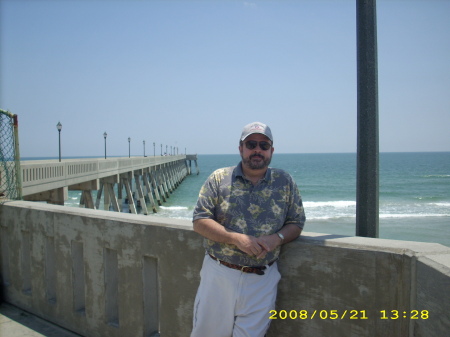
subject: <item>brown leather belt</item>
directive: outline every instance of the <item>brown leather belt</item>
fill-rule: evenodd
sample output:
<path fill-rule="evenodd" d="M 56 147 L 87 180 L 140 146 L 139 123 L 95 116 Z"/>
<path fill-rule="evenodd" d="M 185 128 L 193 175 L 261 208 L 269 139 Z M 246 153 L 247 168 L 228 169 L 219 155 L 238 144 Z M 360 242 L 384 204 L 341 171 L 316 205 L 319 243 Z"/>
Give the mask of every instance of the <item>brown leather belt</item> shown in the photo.
<path fill-rule="evenodd" d="M 213 260 L 218 261 L 218 263 L 223 265 L 229 268 L 239 270 L 242 272 L 247 273 L 254 273 L 260 275 L 264 275 L 264 271 L 266 268 L 266 266 L 253 266 L 255 267 L 249 266 L 242 266 L 229 263 L 218 259 L 212 255 L 208 254 Z M 276 260 L 269 262 L 267 266 L 271 266 Z"/>

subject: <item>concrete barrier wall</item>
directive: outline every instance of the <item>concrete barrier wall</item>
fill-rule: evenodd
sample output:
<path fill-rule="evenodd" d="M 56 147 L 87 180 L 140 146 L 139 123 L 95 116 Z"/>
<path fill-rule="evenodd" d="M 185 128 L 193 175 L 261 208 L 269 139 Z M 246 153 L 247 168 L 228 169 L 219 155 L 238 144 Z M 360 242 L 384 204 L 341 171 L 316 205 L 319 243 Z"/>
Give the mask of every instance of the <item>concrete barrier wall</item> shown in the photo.
<path fill-rule="evenodd" d="M 192 324 L 192 307 L 199 280 L 199 273 L 204 254 L 201 237 L 193 231 L 189 221 L 67 207 L 20 201 L 0 205 L 1 255 L 1 271 L 5 301 L 85 336 L 150 336 L 157 330 L 163 336 L 189 336 Z M 444 336 L 450 331 L 450 248 L 437 244 L 350 237 L 342 237 L 313 233 L 305 233 L 301 238 L 283 247 L 279 267 L 283 278 L 280 284 L 276 312 L 267 314 L 273 318 L 268 336 Z"/>

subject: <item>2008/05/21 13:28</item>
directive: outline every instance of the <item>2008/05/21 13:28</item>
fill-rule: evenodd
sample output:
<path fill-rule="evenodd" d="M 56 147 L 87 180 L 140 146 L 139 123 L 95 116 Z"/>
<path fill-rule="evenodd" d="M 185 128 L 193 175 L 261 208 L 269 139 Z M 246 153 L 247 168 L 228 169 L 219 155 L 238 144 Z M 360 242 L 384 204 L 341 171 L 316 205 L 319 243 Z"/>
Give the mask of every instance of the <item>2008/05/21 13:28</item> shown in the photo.
<path fill-rule="evenodd" d="M 316 318 L 323 319 L 342 319 L 346 318 L 351 319 L 366 319 L 370 318 L 366 315 L 366 310 L 311 310 L 312 311 L 304 310 L 272 310 L 268 313 L 270 314 L 269 319 L 312 319 Z M 412 310 L 408 311 L 394 310 L 381 310 L 378 319 L 389 319 L 393 320 L 398 319 L 429 319 L 429 314 L 428 310 Z"/>

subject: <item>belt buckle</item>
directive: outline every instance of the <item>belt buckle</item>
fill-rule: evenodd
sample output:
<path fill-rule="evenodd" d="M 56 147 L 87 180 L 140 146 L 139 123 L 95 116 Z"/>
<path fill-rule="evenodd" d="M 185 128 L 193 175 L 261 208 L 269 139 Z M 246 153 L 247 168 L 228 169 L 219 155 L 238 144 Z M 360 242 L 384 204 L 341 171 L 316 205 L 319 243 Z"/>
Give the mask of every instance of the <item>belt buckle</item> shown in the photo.
<path fill-rule="evenodd" d="M 263 275 L 265 274 L 263 270 L 263 269 L 253 267 L 249 266 L 242 266 L 241 268 L 241 272 L 250 273 L 254 273 L 258 275 Z M 248 268 L 254 270 L 252 271 L 244 271 L 244 268 Z"/>

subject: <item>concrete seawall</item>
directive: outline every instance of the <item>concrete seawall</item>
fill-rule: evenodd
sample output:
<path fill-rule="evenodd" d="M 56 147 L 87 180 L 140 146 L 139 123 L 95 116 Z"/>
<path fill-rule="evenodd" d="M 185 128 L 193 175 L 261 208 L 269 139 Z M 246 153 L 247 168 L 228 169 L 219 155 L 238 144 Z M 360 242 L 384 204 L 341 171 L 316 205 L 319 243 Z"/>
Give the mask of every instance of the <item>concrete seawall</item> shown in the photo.
<path fill-rule="evenodd" d="M 189 336 L 192 324 L 192 311 L 203 255 L 202 238 L 192 230 L 190 221 L 66 207 L 22 201 L 13 201 L 0 206 L 1 253 L 0 266 L 5 301 L 84 336 L 150 336 L 158 331 L 163 336 Z M 437 244 L 352 237 L 341 237 L 315 233 L 305 233 L 301 238 L 283 247 L 279 267 L 283 277 L 280 283 L 276 312 L 267 314 L 273 318 L 268 336 L 441 336 L 450 331 L 450 248 Z"/>

